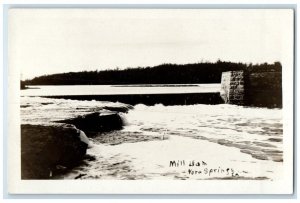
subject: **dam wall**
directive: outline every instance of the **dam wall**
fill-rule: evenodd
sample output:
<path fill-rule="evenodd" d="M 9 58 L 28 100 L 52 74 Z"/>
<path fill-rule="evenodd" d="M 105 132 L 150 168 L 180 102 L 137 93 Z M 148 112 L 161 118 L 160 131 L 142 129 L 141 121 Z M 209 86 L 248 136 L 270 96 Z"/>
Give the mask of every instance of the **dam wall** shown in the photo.
<path fill-rule="evenodd" d="M 210 92 L 206 93 L 202 92 L 203 93 L 181 93 L 159 94 L 135 94 L 113 95 L 70 95 L 48 96 L 44 96 L 42 97 L 51 98 L 63 99 L 82 100 L 91 100 L 102 101 L 119 102 L 134 105 L 138 104 L 153 105 L 157 104 L 170 105 L 183 105 L 206 104 L 212 104 L 210 105 L 220 104 L 224 103 L 221 97 L 219 92 Z"/>
<path fill-rule="evenodd" d="M 276 108 L 282 108 L 282 73 L 278 71 L 267 70 L 259 72 L 257 71 L 252 72 L 240 70 L 241 71 L 230 71 L 222 73 L 220 95 L 224 102 L 230 104 L 261 107 Z"/>

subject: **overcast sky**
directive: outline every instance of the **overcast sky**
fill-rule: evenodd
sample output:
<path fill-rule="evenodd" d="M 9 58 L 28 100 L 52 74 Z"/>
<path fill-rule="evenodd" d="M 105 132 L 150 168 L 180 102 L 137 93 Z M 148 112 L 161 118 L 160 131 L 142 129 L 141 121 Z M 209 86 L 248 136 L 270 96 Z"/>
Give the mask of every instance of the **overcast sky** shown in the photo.
<path fill-rule="evenodd" d="M 127 67 L 150 66 L 166 63 L 193 63 L 203 61 L 215 61 L 219 59 L 228 61 L 252 63 L 274 62 L 283 60 L 283 48 L 286 38 L 291 38 L 292 18 L 291 10 L 196 10 L 136 10 L 74 9 L 11 9 L 9 15 L 9 66 L 21 69 L 22 79 L 28 79 L 40 75 L 73 71 L 110 69 L 118 67 L 122 69 Z"/>

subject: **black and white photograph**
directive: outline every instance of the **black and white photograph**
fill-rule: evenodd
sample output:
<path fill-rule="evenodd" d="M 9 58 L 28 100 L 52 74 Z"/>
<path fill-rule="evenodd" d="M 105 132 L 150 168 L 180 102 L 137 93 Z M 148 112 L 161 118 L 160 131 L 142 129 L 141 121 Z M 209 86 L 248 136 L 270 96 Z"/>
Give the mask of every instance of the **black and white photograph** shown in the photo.
<path fill-rule="evenodd" d="M 48 9 L 10 8 L 8 15 L 8 62 L 13 102 L 9 105 L 15 114 L 11 125 L 10 144 L 10 188 L 12 192 L 35 193 L 57 191 L 61 184 L 66 184 L 62 192 L 72 193 L 72 183 L 76 193 L 128 193 L 133 188 L 144 193 L 175 193 L 179 191 L 183 193 L 292 193 L 293 175 L 293 72 L 294 14 L 292 9 L 87 9 L 74 8 Z M 89 191 L 88 185 L 110 183 L 118 181 L 112 188 L 94 187 Z M 140 183 L 163 182 L 164 187 L 155 184 L 145 187 Z"/>

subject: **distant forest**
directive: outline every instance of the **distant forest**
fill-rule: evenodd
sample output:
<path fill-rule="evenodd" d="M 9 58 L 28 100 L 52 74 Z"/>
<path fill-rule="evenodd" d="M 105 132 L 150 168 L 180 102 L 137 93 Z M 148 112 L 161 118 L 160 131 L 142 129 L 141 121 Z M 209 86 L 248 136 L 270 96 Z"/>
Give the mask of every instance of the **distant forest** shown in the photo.
<path fill-rule="evenodd" d="M 187 64 L 163 64 L 152 67 L 145 67 L 129 68 L 122 70 L 116 69 L 112 70 L 94 71 L 88 71 L 74 72 L 55 74 L 36 77 L 31 80 L 22 81 L 22 84 L 29 85 L 107 85 L 116 84 L 120 85 L 129 84 L 182 84 L 205 83 L 221 83 L 221 75 L 223 71 L 244 70 L 247 72 L 281 72 L 282 67 L 280 62 L 276 62 L 273 64 L 250 64 L 219 61 L 215 62 L 216 63 L 206 62 Z"/>

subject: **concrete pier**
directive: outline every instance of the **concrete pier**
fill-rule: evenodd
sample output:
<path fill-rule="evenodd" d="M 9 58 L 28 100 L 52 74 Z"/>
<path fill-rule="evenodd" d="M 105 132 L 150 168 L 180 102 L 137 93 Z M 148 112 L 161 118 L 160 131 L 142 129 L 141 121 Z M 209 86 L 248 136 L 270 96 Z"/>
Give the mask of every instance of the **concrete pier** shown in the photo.
<path fill-rule="evenodd" d="M 222 73 L 221 86 L 220 95 L 225 103 L 232 104 L 250 106 L 264 107 L 273 108 L 282 108 L 282 73 L 270 70 L 266 71 L 257 72 L 240 71 L 230 71 Z"/>
<path fill-rule="evenodd" d="M 244 71 L 227 71 L 229 72 L 224 72 L 222 73 L 221 86 L 220 94 L 225 103 L 241 105 L 244 105 L 244 97 L 245 93 L 244 86 Z"/>

